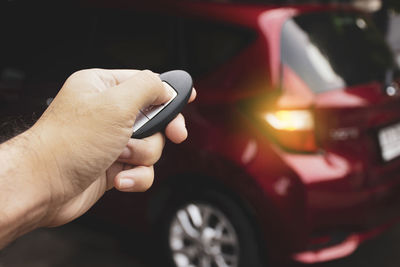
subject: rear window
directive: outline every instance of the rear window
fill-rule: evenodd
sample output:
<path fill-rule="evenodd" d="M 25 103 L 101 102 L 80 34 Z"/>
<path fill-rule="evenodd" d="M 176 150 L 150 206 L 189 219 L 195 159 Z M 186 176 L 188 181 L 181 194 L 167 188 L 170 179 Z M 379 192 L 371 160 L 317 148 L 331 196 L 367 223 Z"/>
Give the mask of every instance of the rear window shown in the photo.
<path fill-rule="evenodd" d="M 286 21 L 282 29 L 281 46 L 281 54 L 282 62 L 296 72 L 302 79 L 314 92 L 318 93 L 346 87 L 375 81 L 384 82 L 386 73 L 391 73 L 395 67 L 393 55 L 380 32 L 376 28 L 372 21 L 360 14 L 340 12 L 323 13 L 302 15 Z"/>

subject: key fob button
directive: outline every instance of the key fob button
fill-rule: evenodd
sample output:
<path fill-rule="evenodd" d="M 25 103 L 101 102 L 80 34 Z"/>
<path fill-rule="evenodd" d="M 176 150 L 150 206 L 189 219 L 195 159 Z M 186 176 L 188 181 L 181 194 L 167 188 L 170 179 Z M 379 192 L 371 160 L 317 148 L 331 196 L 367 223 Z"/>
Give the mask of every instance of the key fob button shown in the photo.
<path fill-rule="evenodd" d="M 164 86 L 169 90 L 171 90 L 174 94 L 171 99 L 167 102 L 163 104 L 154 106 L 155 105 L 149 106 L 150 107 L 144 109 L 143 112 L 146 116 L 147 117 L 150 119 L 154 118 L 157 114 L 163 110 L 169 103 L 173 101 L 173 100 L 177 95 L 176 91 L 170 86 L 166 83 L 164 81 Z"/>
<path fill-rule="evenodd" d="M 133 128 L 134 132 L 135 132 L 148 122 L 150 120 L 141 112 L 140 111 L 136 118 Z"/>
<path fill-rule="evenodd" d="M 134 132 L 132 136 L 134 138 L 143 138 L 163 130 L 168 123 L 175 118 L 187 103 L 191 94 L 193 85 L 191 76 L 187 72 L 180 70 L 175 70 L 160 74 L 160 77 L 165 87 L 174 93 L 173 97 L 167 102 L 161 105 L 145 107 L 141 111 L 141 115 L 137 119 L 134 125 Z"/>
<path fill-rule="evenodd" d="M 151 119 L 159 113 L 164 107 L 164 105 L 159 105 L 155 106 L 150 106 L 152 107 L 143 112 L 149 120 L 150 119 Z"/>

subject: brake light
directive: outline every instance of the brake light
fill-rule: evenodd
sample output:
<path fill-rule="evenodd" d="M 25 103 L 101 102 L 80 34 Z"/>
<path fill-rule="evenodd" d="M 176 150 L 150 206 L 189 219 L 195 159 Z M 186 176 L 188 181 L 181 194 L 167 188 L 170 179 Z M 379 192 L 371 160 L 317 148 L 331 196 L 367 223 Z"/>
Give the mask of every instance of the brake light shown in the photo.
<path fill-rule="evenodd" d="M 270 111 L 264 114 L 264 118 L 270 127 L 273 135 L 280 145 L 287 149 L 292 150 L 308 152 L 315 152 L 317 149 L 315 138 L 315 128 L 313 115 L 310 110 L 280 110 L 276 111 Z"/>
<path fill-rule="evenodd" d="M 310 111 L 306 110 L 281 110 L 279 111 L 271 112 L 267 112 L 265 116 L 266 121 L 274 128 L 278 130 L 294 131 L 297 130 L 312 130 L 314 127 L 314 123 L 312 115 Z"/>

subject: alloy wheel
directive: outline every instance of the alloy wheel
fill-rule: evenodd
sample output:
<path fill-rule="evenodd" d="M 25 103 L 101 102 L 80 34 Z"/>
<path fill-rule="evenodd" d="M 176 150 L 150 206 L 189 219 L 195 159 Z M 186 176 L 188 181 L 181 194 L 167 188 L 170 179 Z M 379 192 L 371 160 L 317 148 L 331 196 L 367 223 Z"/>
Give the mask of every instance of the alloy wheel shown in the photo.
<path fill-rule="evenodd" d="M 176 211 L 172 219 L 169 230 L 169 244 L 173 260 L 176 266 L 181 267 L 239 267 L 239 243 L 236 231 L 227 216 L 216 207 L 208 204 L 200 203 L 190 203 Z"/>

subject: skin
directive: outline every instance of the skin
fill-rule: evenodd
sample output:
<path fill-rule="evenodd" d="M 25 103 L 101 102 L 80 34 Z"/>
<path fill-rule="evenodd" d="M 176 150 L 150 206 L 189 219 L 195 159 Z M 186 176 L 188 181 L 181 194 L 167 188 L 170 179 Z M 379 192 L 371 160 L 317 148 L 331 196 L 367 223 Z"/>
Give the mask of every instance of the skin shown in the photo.
<path fill-rule="evenodd" d="M 165 143 L 164 134 L 158 133 L 143 139 L 132 139 L 132 126 L 140 109 L 149 105 L 154 105 L 167 102 L 172 95 L 163 86 L 158 76 L 150 71 L 89 69 L 76 72 L 69 77 L 54 100 L 36 124 L 25 132 L 0 145 L 0 234 L 0 249 L 21 235 L 37 228 L 62 225 L 82 215 L 109 189 L 114 188 L 127 192 L 144 192 L 152 185 L 154 177 L 154 165 L 160 157 Z M 175 143 L 180 143 L 188 137 L 183 116 L 179 114 L 165 129 L 165 136 Z M 197 96 L 194 89 L 189 103 Z"/>

